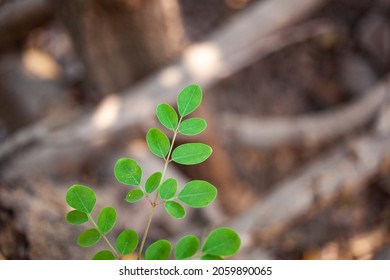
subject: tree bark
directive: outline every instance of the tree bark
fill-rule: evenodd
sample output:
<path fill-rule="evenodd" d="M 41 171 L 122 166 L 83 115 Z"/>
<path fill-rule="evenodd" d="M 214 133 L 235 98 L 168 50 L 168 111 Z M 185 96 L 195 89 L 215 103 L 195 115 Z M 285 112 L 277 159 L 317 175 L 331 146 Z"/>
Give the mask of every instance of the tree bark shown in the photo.
<path fill-rule="evenodd" d="M 110 1 L 106 0 L 84 0 L 66 1 L 54 0 L 54 7 L 57 14 L 68 29 L 73 40 L 77 51 L 84 62 L 86 67 L 87 80 L 99 93 L 106 94 L 120 91 L 125 89 L 135 82 L 177 55 L 184 45 L 184 33 L 177 1 L 149 0 L 142 1 L 136 0 L 125 1 L 119 0 Z"/>
<path fill-rule="evenodd" d="M 3 53 L 11 51 L 21 47 L 23 41 L 30 31 L 35 28 L 43 25 L 51 21 L 53 17 L 52 11 L 46 0 L 23 0 L 21 1 L 10 1 L 7 3 L 1 5 L 0 14 L 0 52 Z"/>

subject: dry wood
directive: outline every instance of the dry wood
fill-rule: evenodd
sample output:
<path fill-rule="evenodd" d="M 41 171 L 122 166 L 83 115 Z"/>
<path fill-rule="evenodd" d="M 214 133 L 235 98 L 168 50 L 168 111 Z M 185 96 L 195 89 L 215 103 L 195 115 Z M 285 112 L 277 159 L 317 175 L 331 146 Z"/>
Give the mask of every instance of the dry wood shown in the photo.
<path fill-rule="evenodd" d="M 175 0 L 121 1 L 93 0 L 75 0 L 71 1 L 51 0 L 57 17 L 66 27 L 73 41 L 76 50 L 85 65 L 86 73 L 86 81 L 96 90 L 96 94 L 106 95 L 126 89 L 136 81 L 150 73 L 154 69 L 159 68 L 181 52 L 184 46 L 184 31 L 181 21 L 179 2 Z"/>
<path fill-rule="evenodd" d="M 0 14 L 0 50 L 7 50 L 13 48 L 15 43 L 19 42 L 21 38 L 25 37 L 32 29 L 48 22 L 54 17 L 50 6 L 47 0 L 23 0 L 21 1 L 13 1 L 13 3 L 5 4 L 1 7 Z"/>
<path fill-rule="evenodd" d="M 211 35 L 209 40 L 203 43 L 194 45 L 186 50 L 181 59 L 159 71 L 134 87 L 126 91 L 120 96 L 108 96 L 95 111 L 65 126 L 51 128 L 46 123 L 35 126 L 45 126 L 38 129 L 47 133 L 41 133 L 39 137 L 33 132 L 31 140 L 25 131 L 20 132 L 24 137 L 16 135 L 5 142 L 0 148 L 0 160 L 13 153 L 19 147 L 13 144 L 17 138 L 23 138 L 23 143 L 29 143 L 33 139 L 40 143 L 40 147 L 36 147 L 38 153 L 41 148 L 47 146 L 56 147 L 56 156 L 68 147 L 78 143 L 89 143 L 121 130 L 130 128 L 146 120 L 149 116 L 153 115 L 155 106 L 161 102 L 173 102 L 177 93 L 189 83 L 198 82 L 204 90 L 227 75 L 238 71 L 255 60 L 255 54 L 261 57 L 279 48 L 272 49 L 268 46 L 276 46 L 284 33 L 273 34 L 280 29 L 294 23 L 320 6 L 325 0 L 300 0 L 294 1 L 294 10 L 282 0 L 260 2 Z M 100 120 L 105 117 L 105 113 L 110 115 L 108 120 Z M 275 10 L 278 12 L 273 16 L 269 17 Z M 237 41 L 237 36 L 242 37 Z M 279 47 L 285 46 L 284 42 Z M 35 128 L 30 130 L 36 132 Z"/>
<path fill-rule="evenodd" d="M 32 139 L 38 142 L 17 156 L 13 155 L 13 160 L 4 165 L 3 171 L 7 178 L 14 178 L 27 173 L 33 167 L 38 167 L 43 170 L 51 170 L 54 161 L 65 158 L 69 161 L 79 161 L 88 151 L 87 147 L 96 147 L 105 139 L 109 139 L 121 131 L 130 129 L 142 123 L 154 114 L 154 108 L 161 102 L 173 102 L 178 92 L 187 84 L 197 82 L 204 89 L 231 74 L 238 71 L 263 56 L 275 50 L 275 46 L 284 47 L 287 43 L 280 43 L 284 33 L 274 35 L 275 32 L 297 21 L 324 2 L 323 0 L 300 0 L 294 1 L 294 9 L 283 0 L 262 1 L 251 8 L 244 11 L 239 17 L 235 18 L 213 34 L 206 42 L 194 45 L 187 49 L 178 61 L 163 69 L 121 95 L 111 95 L 104 99 L 95 111 L 69 125 L 60 128 L 41 130 L 48 132 L 41 135 L 40 139 L 33 135 Z M 229 174 L 230 183 L 224 185 L 224 192 L 233 195 L 225 196 L 226 200 L 222 205 L 231 205 L 226 209 L 226 213 L 236 213 L 243 209 L 242 205 L 249 206 L 245 203 L 239 206 L 231 202 L 231 198 L 240 197 L 244 186 L 237 188 L 235 176 L 232 172 L 232 168 L 220 144 L 214 141 L 213 145 L 221 153 L 219 159 L 224 158 L 225 165 L 221 165 L 217 162 L 209 162 L 214 165 L 209 170 L 222 170 L 217 174 Z M 308 38 L 300 35 L 284 42 L 292 43 Z M 12 153 L 9 149 L 0 148 L 3 155 Z M 30 143 L 27 138 L 20 142 L 25 144 Z M 250 193 L 245 192 L 245 197 L 251 197 Z M 321 29 L 319 33 L 329 31 Z"/>
<path fill-rule="evenodd" d="M 329 153 L 320 157 L 316 161 L 311 163 L 294 176 L 274 186 L 274 191 L 253 206 L 250 210 L 235 218 L 231 225 L 235 228 L 244 236 L 249 236 L 247 246 L 243 251 L 243 257 L 251 255 L 252 242 L 265 241 L 270 238 L 274 238 L 311 211 L 315 212 L 331 202 L 341 194 L 356 192 L 368 185 L 369 180 L 380 173 L 385 163 L 390 161 L 390 132 L 377 129 L 368 132 L 362 136 L 351 139 Z M 255 249 L 264 254 L 268 253 L 260 248 Z M 387 114 L 386 123 L 390 123 L 390 118 Z M 381 115 L 378 120 L 384 121 Z M 386 97 L 390 94 L 387 90 Z"/>
<path fill-rule="evenodd" d="M 126 127 L 130 127 L 143 121 L 149 116 L 153 115 L 155 106 L 162 102 L 173 102 L 178 92 L 186 85 L 195 82 L 199 83 L 204 90 L 227 75 L 238 71 L 253 62 L 253 52 L 246 55 L 248 48 L 253 48 L 255 42 L 266 41 L 265 36 L 300 19 L 306 13 L 310 12 L 325 1 L 319 0 L 300 0 L 294 1 L 293 9 L 283 0 L 261 2 L 238 17 L 211 36 L 209 40 L 203 43 L 194 45 L 185 51 L 181 59 L 177 62 L 163 69 L 124 93 L 117 101 L 115 111 L 116 119 L 104 127 L 96 123 L 96 112 L 88 116 L 76 123 L 60 130 L 52 135 L 48 141 L 63 144 L 77 140 L 88 141 L 100 135 L 120 130 Z M 258 43 L 257 47 L 261 49 L 262 45 Z M 237 40 L 238 33 L 242 37 Z M 269 17 L 270 13 L 275 16 Z"/>
<path fill-rule="evenodd" d="M 383 102 L 388 94 L 388 88 L 390 85 L 390 76 L 374 88 L 363 94 L 361 98 L 343 107 L 334 109 L 321 113 L 296 117 L 277 117 L 258 119 L 251 117 L 246 117 L 241 115 L 225 114 L 222 118 L 223 127 L 227 140 L 262 149 L 270 149 L 278 147 L 282 145 L 299 145 L 307 147 L 316 147 L 348 134 L 365 125 L 375 117 Z"/>

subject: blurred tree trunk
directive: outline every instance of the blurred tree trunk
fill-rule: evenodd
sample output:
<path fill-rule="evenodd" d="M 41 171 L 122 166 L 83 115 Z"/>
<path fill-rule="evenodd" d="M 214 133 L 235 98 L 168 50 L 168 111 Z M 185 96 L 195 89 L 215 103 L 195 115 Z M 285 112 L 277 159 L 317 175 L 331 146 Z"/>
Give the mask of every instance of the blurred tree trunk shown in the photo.
<path fill-rule="evenodd" d="M 68 1 L 53 0 L 55 11 L 68 29 L 73 40 L 77 51 L 85 63 L 87 80 L 100 94 L 107 94 L 122 90 L 174 57 L 182 48 L 184 44 L 184 35 L 179 6 L 177 0 L 168 1 L 164 0 L 81 0 Z"/>

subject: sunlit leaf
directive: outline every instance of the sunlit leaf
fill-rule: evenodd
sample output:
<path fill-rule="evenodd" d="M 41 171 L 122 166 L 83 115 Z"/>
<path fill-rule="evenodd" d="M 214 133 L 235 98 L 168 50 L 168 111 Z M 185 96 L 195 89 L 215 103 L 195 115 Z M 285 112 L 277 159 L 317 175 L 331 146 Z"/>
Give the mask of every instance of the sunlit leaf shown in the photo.
<path fill-rule="evenodd" d="M 107 250 L 103 250 L 99 252 L 94 255 L 92 259 L 95 260 L 114 260 L 116 259 L 114 255 L 111 251 Z"/>
<path fill-rule="evenodd" d="M 149 194 L 154 192 L 158 187 L 160 183 L 162 177 L 162 173 L 160 172 L 155 172 L 148 178 L 145 184 L 145 191 Z"/>
<path fill-rule="evenodd" d="M 165 210 L 173 217 L 177 219 L 181 219 L 185 217 L 186 213 L 186 212 L 183 206 L 180 204 L 174 201 L 166 201 L 164 205 Z"/>
<path fill-rule="evenodd" d="M 169 241 L 165 240 L 158 240 L 150 245 L 145 252 L 145 259 L 148 260 L 167 260 L 169 257 L 171 250 L 171 245 Z"/>
<path fill-rule="evenodd" d="M 178 116 L 176 112 L 170 105 L 166 104 L 160 104 L 156 109 L 156 114 L 158 119 L 162 125 L 171 130 L 175 130 L 178 123 Z"/>
<path fill-rule="evenodd" d="M 172 198 L 175 194 L 177 190 L 177 186 L 178 184 L 175 178 L 169 178 L 161 184 L 159 192 L 161 199 L 166 200 L 168 200 Z"/>
<path fill-rule="evenodd" d="M 200 180 L 194 180 L 186 184 L 178 195 L 178 199 L 189 206 L 195 208 L 199 208 L 204 207 L 208 205 L 216 198 L 217 194 L 217 189 L 211 184 L 206 181 Z"/>
<path fill-rule="evenodd" d="M 101 234 L 95 229 L 89 229 L 80 234 L 77 240 L 78 245 L 82 247 L 88 247 L 92 246 L 98 242 L 101 238 Z"/>
<path fill-rule="evenodd" d="M 204 161 L 210 156 L 212 152 L 212 148 L 209 146 L 205 144 L 201 143 L 186 143 L 188 144 L 183 144 L 175 148 L 172 154 L 172 160 L 177 163 L 187 165 L 191 165 L 200 163 Z"/>
<path fill-rule="evenodd" d="M 233 230 L 225 227 L 221 227 L 211 232 L 207 238 L 202 248 L 202 253 L 207 255 L 222 256 L 230 256 L 235 254 L 239 250 L 241 242 L 239 235 Z"/>
<path fill-rule="evenodd" d="M 116 240 L 116 247 L 118 251 L 121 255 L 125 255 L 130 253 L 134 251 L 138 245 L 139 239 L 137 232 L 131 229 L 126 229 L 120 233 Z"/>
<path fill-rule="evenodd" d="M 98 219 L 97 224 L 100 231 L 105 234 L 109 232 L 113 227 L 115 224 L 117 218 L 117 214 L 115 209 L 112 207 L 109 206 L 102 209 L 98 217 Z"/>
<path fill-rule="evenodd" d="M 190 136 L 199 134 L 200 133 L 206 129 L 207 125 L 205 120 L 200 118 L 190 118 L 181 122 L 178 130 L 181 134 Z"/>
<path fill-rule="evenodd" d="M 135 186 L 139 186 L 141 182 L 142 172 L 142 170 L 138 163 L 134 159 L 126 158 L 120 158 L 116 163 L 114 169 L 115 176 L 118 181 L 123 184 L 128 185 Z"/>
<path fill-rule="evenodd" d="M 136 189 L 129 192 L 128 193 L 125 200 L 130 203 L 134 203 L 140 200 L 144 197 L 144 193 L 143 191 L 139 189 Z"/>
<path fill-rule="evenodd" d="M 146 136 L 147 145 L 152 153 L 161 158 L 164 158 L 168 153 L 170 146 L 170 142 L 167 136 L 160 130 L 156 128 L 151 128 L 148 132 Z"/>
<path fill-rule="evenodd" d="M 73 210 L 67 213 L 66 220 L 71 224 L 77 225 L 82 224 L 88 221 L 88 215 L 85 213 L 81 211 L 77 210 Z"/>
<path fill-rule="evenodd" d="M 196 84 L 190 84 L 183 89 L 178 96 L 177 101 L 179 114 L 183 117 L 193 112 L 200 104 L 202 100 L 202 92 L 200 87 Z"/>
<path fill-rule="evenodd" d="M 68 190 L 66 194 L 66 200 L 69 206 L 70 206 L 76 209 L 85 213 L 91 213 L 96 203 L 96 196 L 94 191 L 90 188 L 86 186 L 80 185 L 72 185 Z"/>
<path fill-rule="evenodd" d="M 186 259 L 192 257 L 197 251 L 200 246 L 200 242 L 199 238 L 193 235 L 188 235 L 183 237 L 178 241 L 176 245 L 174 254 L 176 259 Z"/>

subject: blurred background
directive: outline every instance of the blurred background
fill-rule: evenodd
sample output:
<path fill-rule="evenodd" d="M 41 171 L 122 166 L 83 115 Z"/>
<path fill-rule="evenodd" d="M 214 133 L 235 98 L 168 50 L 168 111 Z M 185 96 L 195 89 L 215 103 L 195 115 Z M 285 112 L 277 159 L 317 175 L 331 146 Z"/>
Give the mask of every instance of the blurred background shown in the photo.
<path fill-rule="evenodd" d="M 79 248 L 75 241 L 85 226 L 73 227 L 64 220 L 69 207 L 65 204 L 65 192 L 71 184 L 80 183 L 91 187 L 98 193 L 97 209 L 110 204 L 118 209 L 118 224 L 108 238 L 112 239 L 128 226 L 143 234 L 150 206 L 145 202 L 130 205 L 123 200 L 129 188 L 116 182 L 113 172 L 115 161 L 122 157 L 136 158 L 144 170 L 143 177 L 162 169 L 163 162 L 148 152 L 144 136 L 151 126 L 159 126 L 153 109 L 161 102 L 174 103 L 177 95 L 186 84 L 197 83 L 203 88 L 204 100 L 196 114 L 206 119 L 208 127 L 202 136 L 178 138 L 178 144 L 191 141 L 208 143 L 215 151 L 205 163 L 187 168 L 170 164 L 169 175 L 178 177 L 181 186 L 190 179 L 206 179 L 219 189 L 218 199 L 208 208 L 188 211 L 186 219 L 174 220 L 162 209 L 156 212 L 148 242 L 163 238 L 174 240 L 189 233 L 205 236 L 216 226 L 231 226 L 241 234 L 242 248 L 235 258 L 240 259 L 390 259 L 390 0 L 72 0 L 0 0 L 0 259 L 90 259 L 104 244 L 86 249 Z"/>

